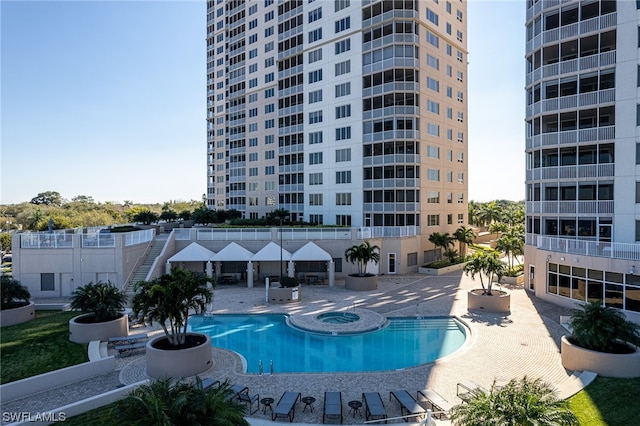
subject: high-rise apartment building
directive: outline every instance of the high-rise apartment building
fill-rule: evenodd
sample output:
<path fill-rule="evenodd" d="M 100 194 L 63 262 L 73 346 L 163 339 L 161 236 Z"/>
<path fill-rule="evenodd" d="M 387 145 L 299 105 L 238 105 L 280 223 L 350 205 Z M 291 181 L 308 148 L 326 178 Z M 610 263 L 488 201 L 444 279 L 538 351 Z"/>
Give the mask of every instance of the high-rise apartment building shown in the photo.
<path fill-rule="evenodd" d="M 207 202 L 211 209 L 238 209 L 247 218 L 258 218 L 278 208 L 289 210 L 293 221 L 302 220 L 318 224 L 394 228 L 412 227 L 427 236 L 434 232 L 451 232 L 467 222 L 467 99 L 466 0 L 397 0 L 393 1 L 317 0 L 209 0 L 207 6 L 207 153 Z"/>
<path fill-rule="evenodd" d="M 640 135 L 639 89 L 640 85 L 640 1 L 575 0 L 527 0 L 526 30 L 526 233 L 525 260 L 528 270 L 528 284 L 537 296 L 568 306 L 591 300 L 603 300 L 605 305 L 620 308 L 632 319 L 640 320 Z"/>

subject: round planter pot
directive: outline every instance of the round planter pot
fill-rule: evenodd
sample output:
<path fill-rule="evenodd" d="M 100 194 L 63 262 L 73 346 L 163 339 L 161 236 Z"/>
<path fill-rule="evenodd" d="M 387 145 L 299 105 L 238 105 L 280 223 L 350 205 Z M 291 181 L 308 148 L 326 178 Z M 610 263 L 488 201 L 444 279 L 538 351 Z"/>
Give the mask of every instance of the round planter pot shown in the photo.
<path fill-rule="evenodd" d="M 87 343 L 94 340 L 107 341 L 109 337 L 128 336 L 128 316 L 123 314 L 118 318 L 114 320 L 100 323 L 91 323 L 79 322 L 78 319 L 90 317 L 94 314 L 84 314 L 75 317 L 69 320 L 69 340 L 76 343 Z"/>
<path fill-rule="evenodd" d="M 493 290 L 491 296 L 481 294 L 481 290 L 475 290 L 468 291 L 468 310 L 481 310 L 486 312 L 501 313 L 510 313 L 510 294 L 504 291 L 497 290 Z"/>
<path fill-rule="evenodd" d="M 212 365 L 212 351 L 211 338 L 207 335 L 199 333 L 187 333 L 188 336 L 200 336 L 205 337 L 204 343 L 192 348 L 173 350 L 158 349 L 154 347 L 154 343 L 167 338 L 164 334 L 149 341 L 146 346 L 146 357 L 147 375 L 153 378 L 166 378 L 164 377 L 179 378 L 193 376 L 208 370 Z"/>
<path fill-rule="evenodd" d="M 0 326 L 3 327 L 19 324 L 26 322 L 35 318 L 35 302 L 30 302 L 29 304 L 24 306 L 11 309 L 0 310 Z"/>
<path fill-rule="evenodd" d="M 349 290 L 362 291 L 366 291 L 373 290 L 377 289 L 378 279 L 377 275 L 368 275 L 364 276 L 352 275 L 347 275 L 345 279 L 345 288 Z"/>
<path fill-rule="evenodd" d="M 616 354 L 599 352 L 583 348 L 572 343 L 568 339 L 566 335 L 561 338 L 561 358 L 563 367 L 572 371 L 582 371 L 586 370 L 595 372 L 602 376 L 618 378 L 633 378 L 640 377 L 640 351 L 637 347 L 634 353 L 626 354 Z"/>

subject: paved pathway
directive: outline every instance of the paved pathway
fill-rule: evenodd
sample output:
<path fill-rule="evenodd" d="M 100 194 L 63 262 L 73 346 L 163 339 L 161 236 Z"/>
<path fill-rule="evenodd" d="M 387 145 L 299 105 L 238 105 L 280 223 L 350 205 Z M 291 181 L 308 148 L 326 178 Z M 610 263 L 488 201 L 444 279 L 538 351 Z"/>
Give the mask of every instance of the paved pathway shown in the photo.
<path fill-rule="evenodd" d="M 251 313 L 282 312 L 292 314 L 308 314 L 334 310 L 365 309 L 386 315 L 401 316 L 422 316 L 455 315 L 467 323 L 471 330 L 471 336 L 460 351 L 433 363 L 403 370 L 371 373 L 292 374 L 258 375 L 242 373 L 240 357 L 228 351 L 213 347 L 214 364 L 202 377 L 227 378 L 232 382 L 249 386 L 251 394 L 259 393 L 261 397 L 273 397 L 276 401 L 285 390 L 293 390 L 316 398 L 315 412 L 296 410 L 295 420 L 304 423 L 321 423 L 323 393 L 328 390 L 342 391 L 346 423 L 362 423 L 365 418 L 348 414 L 347 401 L 360 398 L 362 391 L 378 391 L 382 395 L 390 417 L 399 416 L 400 412 L 396 402 L 388 400 L 389 390 L 405 389 L 415 394 L 416 389 L 433 388 L 452 403 L 458 403 L 456 384 L 460 381 L 471 381 L 488 388 L 495 379 L 501 381 L 524 376 L 539 377 L 556 386 L 568 378 L 569 374 L 560 364 L 559 341 L 565 330 L 559 325 L 559 316 L 569 314 L 568 310 L 534 298 L 530 293 L 520 287 L 510 288 L 512 314 L 506 315 L 467 311 L 466 291 L 478 287 L 478 283 L 459 272 L 436 277 L 413 274 L 398 276 L 380 276 L 378 290 L 367 292 L 355 292 L 346 290 L 340 281 L 333 289 L 326 286 L 302 286 L 302 302 L 293 304 L 266 304 L 264 287 L 249 288 L 237 286 L 219 287 L 214 292 L 213 313 Z M 22 411 L 22 407 L 37 411 L 50 409 L 61 402 L 56 389 L 23 401 L 15 401 L 2 404 L 2 411 Z M 118 358 L 117 364 L 120 382 L 129 384 L 146 378 L 143 354 Z M 81 383 L 72 400 L 80 399 L 80 390 L 86 386 L 88 397 L 98 384 L 104 383 L 103 390 L 114 389 L 112 377 L 101 377 L 93 381 L 91 387 Z M 264 415 L 261 410 L 252 417 L 255 422 L 270 418 L 269 411 Z"/>

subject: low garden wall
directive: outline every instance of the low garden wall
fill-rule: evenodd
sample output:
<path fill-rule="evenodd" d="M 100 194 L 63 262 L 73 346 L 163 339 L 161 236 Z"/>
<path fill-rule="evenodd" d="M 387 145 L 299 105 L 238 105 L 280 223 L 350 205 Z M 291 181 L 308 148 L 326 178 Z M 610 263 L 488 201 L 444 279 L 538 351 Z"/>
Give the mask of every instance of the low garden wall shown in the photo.
<path fill-rule="evenodd" d="M 440 268 L 434 269 L 436 268 L 432 268 L 420 267 L 418 270 L 419 273 L 432 276 L 437 276 L 445 274 L 451 272 L 462 270 L 466 266 L 467 262 L 456 264 Z"/>

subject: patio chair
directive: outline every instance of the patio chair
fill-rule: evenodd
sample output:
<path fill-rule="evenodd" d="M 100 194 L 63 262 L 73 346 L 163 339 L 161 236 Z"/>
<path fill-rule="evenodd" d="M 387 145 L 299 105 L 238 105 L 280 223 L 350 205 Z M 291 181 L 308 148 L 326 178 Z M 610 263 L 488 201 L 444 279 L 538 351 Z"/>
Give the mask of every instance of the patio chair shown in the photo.
<path fill-rule="evenodd" d="M 241 392 L 243 393 L 238 393 L 238 400 L 243 403 L 247 404 L 248 409 L 250 414 L 251 415 L 258 411 L 260 407 L 260 402 L 259 394 L 256 394 L 252 396 L 249 395 L 248 392 Z M 256 404 L 256 409 L 253 411 L 251 411 L 251 406 L 252 408 L 253 404 Z"/>
<path fill-rule="evenodd" d="M 435 391 L 431 389 L 425 389 L 417 391 L 416 399 L 419 399 L 421 396 L 428 401 L 435 416 L 439 415 L 440 419 L 450 411 L 453 406 L 453 404 L 449 402 L 445 399 L 439 394 Z"/>
<path fill-rule="evenodd" d="M 483 390 L 480 386 L 474 383 L 469 381 L 463 382 L 458 382 L 456 388 L 456 394 L 463 402 L 468 403 L 469 401 L 474 395 L 478 390 Z"/>
<path fill-rule="evenodd" d="M 366 392 L 362 394 L 362 398 L 365 406 L 365 416 L 367 421 L 371 419 L 374 420 L 386 419 L 387 419 L 387 413 L 379 393 L 377 392 Z M 385 420 L 385 424 L 387 421 Z"/>
<path fill-rule="evenodd" d="M 410 414 L 415 415 L 417 420 L 418 418 L 426 415 L 426 410 L 421 406 L 417 402 L 406 390 L 395 390 L 390 392 L 389 398 L 394 397 L 400 405 L 401 411 L 401 416 L 407 416 Z M 403 421 L 407 422 L 409 418 L 404 417 Z"/>
<path fill-rule="evenodd" d="M 202 386 L 203 389 L 207 389 L 212 387 L 215 386 L 220 387 L 221 382 L 218 380 L 212 378 L 206 377 L 208 378 L 204 378 L 201 382 Z"/>
<path fill-rule="evenodd" d="M 301 399 L 301 394 L 298 392 L 285 391 L 282 395 L 280 399 L 272 413 L 272 420 L 276 420 L 277 417 L 288 417 L 290 422 L 294 422 L 293 421 L 295 414 L 295 403 Z"/>
<path fill-rule="evenodd" d="M 324 397 L 323 424 L 326 419 L 335 419 L 339 418 L 341 425 L 343 421 L 342 404 L 341 392 L 337 391 L 328 391 L 330 392 L 325 392 Z"/>

